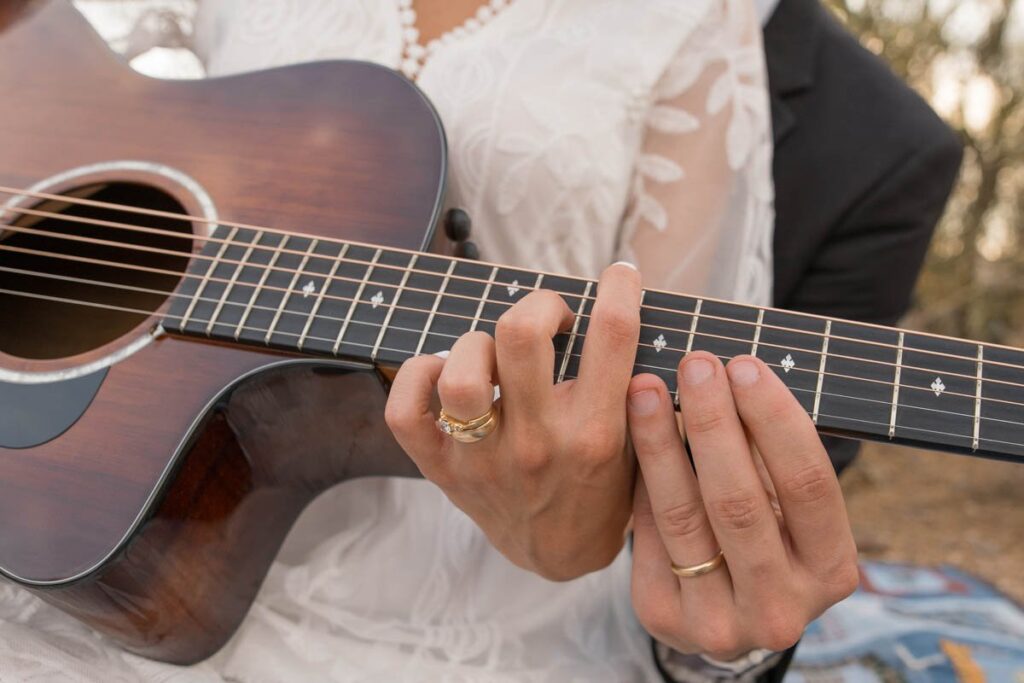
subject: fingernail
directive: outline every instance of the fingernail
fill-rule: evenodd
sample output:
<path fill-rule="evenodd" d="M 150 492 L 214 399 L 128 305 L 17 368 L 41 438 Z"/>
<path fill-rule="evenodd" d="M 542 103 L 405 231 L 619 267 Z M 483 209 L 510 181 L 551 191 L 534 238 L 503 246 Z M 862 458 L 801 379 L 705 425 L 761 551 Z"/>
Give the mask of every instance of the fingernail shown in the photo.
<path fill-rule="evenodd" d="M 732 384 L 739 386 L 749 386 L 755 383 L 759 379 L 760 371 L 756 363 L 750 360 L 743 360 L 733 361 L 728 365 L 727 370 L 728 375 Z"/>
<path fill-rule="evenodd" d="M 710 378 L 714 373 L 714 368 L 710 362 L 702 358 L 698 358 L 684 362 L 683 369 L 683 378 L 686 384 L 691 385 L 698 385 L 703 383 Z"/>
<path fill-rule="evenodd" d="M 618 261 L 610 265 L 614 266 L 619 265 L 628 267 L 634 270 L 634 271 L 638 271 L 638 267 L 634 264 L 628 261 L 621 260 L 623 261 Z"/>
<path fill-rule="evenodd" d="M 631 395 L 629 399 L 629 406 L 633 413 L 640 416 L 646 416 L 654 413 L 659 404 L 659 399 L 658 392 L 654 390 L 644 390 Z"/>
<path fill-rule="evenodd" d="M 442 350 L 432 354 L 438 357 L 443 359 L 447 359 L 450 355 L 450 351 L 448 350 Z"/>

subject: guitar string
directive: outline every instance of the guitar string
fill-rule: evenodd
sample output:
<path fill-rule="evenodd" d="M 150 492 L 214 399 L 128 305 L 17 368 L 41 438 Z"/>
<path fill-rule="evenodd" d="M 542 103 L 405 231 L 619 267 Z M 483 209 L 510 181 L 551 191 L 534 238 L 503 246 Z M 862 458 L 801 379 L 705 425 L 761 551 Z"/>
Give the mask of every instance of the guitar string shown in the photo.
<path fill-rule="evenodd" d="M 236 286 L 283 292 L 282 306 L 285 302 L 283 298 L 302 293 L 305 299 L 307 295 L 304 290 L 278 287 L 267 285 L 257 287 L 254 283 L 238 282 L 236 278 L 221 278 L 213 276 L 203 276 L 162 269 L 74 255 L 49 252 L 0 244 L 0 251 L 9 251 L 58 260 L 66 260 L 89 263 L 106 267 L 135 270 L 180 278 L 223 283 L 227 286 L 222 297 L 227 296 L 230 288 Z M 977 374 L 969 375 L 898 363 L 899 368 L 963 379 L 977 382 Z M 801 353 L 821 357 L 821 350 L 803 349 L 759 340 L 757 345 L 775 348 L 790 353 Z M 894 370 L 897 365 L 884 361 L 834 353 L 828 356 L 835 359 L 842 359 L 882 366 Z M 497 323 L 494 319 L 473 317 L 437 310 L 433 315 L 456 319 L 492 323 Z M 713 334 L 696 330 L 695 335 L 752 345 L 753 340 Z M 655 332 L 661 333 L 674 331 L 689 335 L 689 330 L 669 328 L 641 322 L 641 330 L 646 327 Z M 387 305 L 396 309 L 428 315 L 428 310 L 403 306 L 395 302 Z M 1020 388 L 1024 386 L 1020 383 L 992 378 L 982 379 L 989 384 L 1000 384 Z M 178 294 L 161 290 L 160 294 L 188 299 L 207 300 L 195 295 Z M 323 299 L 352 304 L 352 298 L 324 294 Z M 62 279 L 58 274 L 23 271 L 24 275 Z M 660 350 L 677 351 L 681 352 L 685 350 L 666 343 Z M 485 302 L 493 305 L 511 307 L 510 303 L 494 301 L 489 298 Z M 355 283 L 362 283 L 362 279 L 336 277 L 332 279 L 348 280 Z M 343 321 L 340 317 L 318 316 L 323 319 Z M 281 310 L 292 315 L 311 315 L 312 312 L 299 313 Z M 168 252 L 180 258 L 186 258 L 186 254 L 179 252 Z M 246 305 L 236 302 L 231 302 L 224 300 L 223 305 Z M 947 392 L 951 395 L 972 397 L 971 395 L 954 392 Z M 383 287 L 396 290 L 397 295 L 398 285 L 383 285 Z M 110 284 L 92 280 L 91 284 L 104 286 Z M 427 290 L 421 290 L 436 297 L 440 293 Z M 893 384 L 880 380 L 870 380 L 888 386 Z M 659 348 L 654 344 L 638 344 L 652 348 Z M 591 315 L 581 314 L 581 319 L 589 319 Z M 729 322 L 740 322 L 722 318 L 717 318 Z M 471 298 L 475 304 L 480 299 Z M 245 262 L 233 262 L 241 266 Z M 402 291 L 414 291 L 407 287 Z M 373 302 L 358 302 L 367 305 Z M 215 304 L 221 300 L 212 299 Z M 831 337 L 833 341 L 841 337 Z M 8 270 L 21 270 L 4 268 Z"/>
<path fill-rule="evenodd" d="M 325 274 L 311 273 L 303 269 L 299 270 L 250 262 L 246 260 L 238 261 L 200 254 L 195 254 L 141 245 L 128 245 L 114 241 L 24 227 L 20 226 L 6 226 L 4 230 L 51 237 L 58 239 L 103 245 L 130 251 L 142 251 L 207 261 L 211 263 L 209 270 L 215 270 L 215 264 L 222 264 L 258 268 L 290 275 L 302 274 L 315 278 Z M 383 268 L 405 272 L 416 272 L 442 279 L 446 277 L 459 281 L 469 281 L 485 284 L 498 284 L 507 288 L 509 284 L 430 271 L 426 271 L 357 259 L 332 257 L 299 250 L 277 250 L 272 247 L 260 247 L 268 250 L 277 251 L 330 262 L 336 261 L 344 263 Z M 718 320 L 746 327 L 759 327 L 763 330 L 772 329 L 822 339 L 826 334 L 763 323 L 758 323 L 702 313 L 698 317 L 708 320 Z M 963 361 L 972 364 L 979 362 L 983 365 L 1006 367 L 1017 370 L 1024 370 L 1024 366 L 1006 362 L 987 359 L 978 360 L 976 356 L 964 356 L 935 351 L 905 347 L 904 351 Z M 34 212 L 41 215 L 71 222 L 81 222 L 138 231 L 140 227 L 123 224 L 47 212 Z M 863 340 L 829 333 L 828 338 L 833 341 L 845 341 L 893 350 L 900 348 L 895 345 L 869 340 Z M 145 232 L 155 231 L 160 234 L 188 239 L 205 239 L 178 232 L 145 228 Z M 673 315 L 693 315 L 693 313 L 660 307 L 644 305 L 645 310 L 666 312 Z M 228 245 L 255 249 L 255 244 L 225 240 L 216 241 Z M 939 371 L 938 374 L 975 380 L 976 375 Z M 436 291 L 406 286 L 402 290 L 437 295 Z M 363 279 L 336 275 L 329 279 L 363 283 Z M 476 297 L 447 292 L 446 297 L 478 301 Z M 597 297 L 592 297 L 567 293 L 559 293 L 569 297 L 579 298 L 584 301 L 595 301 Z M 665 327 L 661 331 L 688 333 L 688 329 Z M 267 289 L 285 291 L 290 294 L 300 290 L 295 290 L 266 285 Z M 853 358 L 866 362 L 872 362 L 892 367 L 891 363 L 869 359 Z M 373 283 L 381 287 L 393 288 L 398 285 L 387 283 Z M 902 367 L 930 372 L 935 370 L 903 365 Z M 535 291 L 530 287 L 517 285 L 518 289 L 528 292 Z M 225 281 L 209 275 L 206 279 L 216 281 Z M 591 314 L 581 314 L 581 319 L 591 318 Z M 883 328 L 894 334 L 897 330 L 893 328 Z M 998 348 L 998 345 L 984 344 L 989 348 Z M 852 323 L 858 325 L 873 327 L 863 323 Z M 932 336 L 925 333 L 913 332 L 925 336 Z M 971 343 L 961 340 L 953 340 L 966 344 Z M 812 353 L 812 350 L 795 349 Z M 799 317 L 807 314 L 791 314 Z M 1021 386 L 1012 382 L 1000 382 Z M 327 294 L 327 298 L 337 298 Z M 56 254 L 51 258 L 59 258 Z M 197 275 L 192 277 L 203 278 Z M 768 311 L 773 309 L 762 309 Z"/>
<path fill-rule="evenodd" d="M 7 294 L 76 305 L 138 314 L 148 316 L 151 312 L 113 304 L 105 304 L 10 290 L 0 288 L 0 294 Z M 945 416 L 955 416 L 974 419 L 973 415 L 923 406 L 901 405 L 903 410 L 920 410 Z M 840 398 L 853 401 L 892 405 L 888 402 L 861 397 L 857 397 L 822 391 L 820 395 L 824 397 Z M 917 428 L 906 426 L 897 426 L 901 429 L 909 429 L 929 434 L 937 434 L 965 440 L 966 436 L 929 429 Z M 839 420 L 851 420 L 888 428 L 890 423 L 876 422 L 855 418 L 819 413 L 819 416 L 828 417 Z M 1024 426 L 1024 423 L 999 418 L 980 416 L 980 420 L 1002 423 L 1017 426 Z M 390 351 L 410 358 L 417 357 L 415 353 L 407 350 L 380 346 L 378 350 Z M 660 370 L 675 373 L 672 369 L 641 363 L 634 363 L 634 367 L 642 367 L 654 370 Z M 1024 443 L 1020 443 L 984 438 L 984 442 L 1005 444 L 1024 448 Z M 786 386 L 793 392 L 818 394 L 815 390 Z M 373 344 L 354 342 L 344 342 L 350 346 L 372 348 Z M 275 334 L 299 338 L 300 334 L 275 330 Z M 306 338 L 333 344 L 333 339 L 310 336 Z M 236 327 L 232 323 L 213 322 L 214 326 Z M 267 331 L 256 327 L 245 326 L 246 329 L 261 333 Z M 712 354 L 724 361 L 728 361 L 730 357 L 717 354 Z M 197 324 L 209 324 L 210 320 L 196 319 Z M 780 365 L 764 362 L 767 366 L 782 369 Z M 571 353 L 570 357 L 581 358 L 582 354 Z M 571 375 L 564 379 L 578 379 L 578 375 Z M 862 381 L 869 381 L 859 378 L 850 378 Z"/>
<path fill-rule="evenodd" d="M 217 227 L 231 227 L 311 240 L 342 246 L 347 245 L 407 254 L 411 256 L 429 256 L 510 270 L 522 270 L 505 265 L 482 261 L 468 261 L 397 247 L 387 247 L 358 241 L 314 236 L 296 232 L 244 223 L 189 215 L 54 194 L 44 192 L 24 190 L 0 185 L 0 194 L 51 200 L 74 205 L 81 205 L 210 225 Z M 647 292 L 694 299 L 733 306 L 754 312 L 761 311 L 792 315 L 807 319 L 840 322 L 821 315 L 800 312 L 796 313 L 770 307 L 760 307 L 708 297 L 699 297 L 646 287 Z M 913 335 L 975 346 L 974 342 L 929 332 L 913 331 Z M 913 352 L 937 355 L 970 362 L 978 360 L 972 355 L 965 356 L 943 352 L 935 352 L 919 349 L 908 349 Z M 870 323 L 856 322 L 855 325 L 891 333 L 900 331 L 896 328 Z M 984 347 L 1021 353 L 1021 349 L 994 343 L 985 343 Z M 1024 370 L 1024 364 L 985 360 L 981 362 Z M 584 283 L 594 283 L 590 280 L 569 275 L 544 273 L 543 274 Z M 875 345 L 891 349 L 898 347 L 890 344 L 848 338 L 852 342 Z M 825 334 L 782 327 L 778 329 L 794 333 L 823 337 Z M 16 206 L 0 207 L 0 216 L 5 211 L 18 212 L 24 210 Z M 460 279 L 488 284 L 489 280 L 456 276 Z M 406 271 L 408 267 L 380 264 L 380 267 Z M 679 316 L 687 313 L 671 309 L 660 309 Z M 151 229 L 127 224 L 121 224 L 132 230 Z M 193 236 L 189 239 L 215 240 L 220 238 Z M 724 319 L 749 326 L 752 322 Z M 417 271 L 434 277 L 440 274 L 428 271 Z M 60 219 L 69 220 L 75 218 L 57 214 Z M 831 334 L 830 339 L 848 339 Z M 184 234 L 171 231 L 171 235 L 182 236 Z M 542 274 L 538 271 L 525 271 L 534 274 Z M 533 291 L 527 287 L 520 287 L 526 291 Z M 585 298 L 596 301 L 595 296 Z M 250 246 L 241 242 L 238 246 Z"/>
<path fill-rule="evenodd" d="M 169 270 L 135 265 L 67 254 L 60 254 L 18 247 L 7 246 L 0 244 L 0 251 L 11 251 L 60 260 L 68 260 L 90 263 L 107 267 L 136 270 L 188 279 L 213 281 L 227 284 L 222 298 L 228 295 L 228 287 L 258 287 L 253 283 L 239 282 L 235 279 L 200 276 Z M 897 365 L 902 370 L 910 370 L 959 378 L 976 382 L 978 378 L 976 374 L 969 375 L 904 364 Z M 770 342 L 759 339 L 757 345 L 774 348 L 791 353 L 804 354 L 821 357 L 821 350 L 802 349 Z M 876 365 L 895 370 L 897 366 L 885 361 L 833 353 L 828 354 L 828 358 L 848 360 Z M 151 293 L 191 300 L 205 301 L 220 305 L 221 299 L 210 299 L 192 294 L 179 294 L 173 291 L 153 290 Z M 473 317 L 436 310 L 433 315 L 462 320 L 497 324 L 496 320 L 484 317 Z M 4 266 L 0 268 L 9 272 L 20 271 L 20 274 L 45 278 L 70 280 L 68 276 L 17 269 Z M 694 335 L 744 344 L 753 344 L 753 340 L 714 334 L 697 330 Z M 285 304 L 284 298 L 301 293 L 306 299 L 307 293 L 301 289 L 294 289 L 275 287 L 265 285 L 258 289 L 284 292 L 281 305 Z M 1024 384 L 992 378 L 983 378 L 982 381 L 990 385 L 999 384 L 1022 389 Z M 689 335 L 689 330 L 665 328 L 641 322 L 641 332 L 645 327 L 654 332 L 674 331 Z M 386 305 L 390 308 L 428 315 L 431 311 L 400 305 L 397 301 Z M 354 299 L 349 297 L 329 296 L 325 294 L 324 300 L 328 299 L 349 304 L 353 303 Z M 78 279 L 83 284 L 118 287 L 118 285 L 95 280 L 85 281 Z M 660 351 L 672 351 L 685 352 L 684 348 L 671 346 L 666 342 L 665 346 L 660 347 Z M 511 307 L 512 304 L 492 300 L 488 298 L 485 302 L 497 306 Z M 310 316 L 312 311 L 299 313 L 282 309 L 282 314 Z M 317 318 L 342 322 L 346 319 L 317 314 Z M 881 380 L 869 380 L 865 378 L 853 378 L 862 381 L 870 381 L 888 386 L 894 384 Z M 244 306 L 247 304 L 224 300 L 221 305 Z M 638 342 L 638 346 L 659 349 L 659 345 Z M 945 392 L 954 396 L 973 397 L 974 395 L 955 392 Z M 794 367 L 793 370 L 804 372 L 816 372 Z M 360 300 L 356 303 L 369 305 L 373 302 Z M 275 311 L 279 308 L 270 308 L 262 306 L 257 308 Z M 389 285 L 388 288 L 395 288 L 397 293 L 397 285 Z M 183 253 L 174 252 L 181 257 L 186 257 Z M 353 278 L 352 282 L 363 282 Z M 580 318 L 590 318 L 587 314 Z M 989 399 L 997 402 L 1002 399 Z M 472 299 L 475 303 L 480 300 Z"/>
<path fill-rule="evenodd" d="M 219 304 L 221 300 L 179 294 L 175 292 L 132 286 L 126 286 L 70 276 L 50 274 L 43 274 L 0 266 L 0 272 L 12 272 L 34 276 L 73 282 L 95 286 L 101 286 L 120 290 L 135 291 L 160 295 L 170 298 L 195 299 L 213 304 Z M 788 369 L 781 363 L 772 363 L 762 358 L 763 362 L 770 367 L 775 367 L 783 370 L 787 374 L 794 372 L 817 375 L 823 374 L 823 376 L 874 384 L 880 384 L 890 388 L 894 387 L 895 383 L 832 372 L 819 373 L 817 370 L 795 367 Z M 135 309 L 82 300 L 75 300 L 58 297 L 51 297 L 47 299 L 56 301 L 100 308 L 109 307 L 128 312 L 149 316 L 155 315 L 155 312 L 146 312 L 141 309 Z M 423 337 L 427 335 L 457 340 L 459 335 L 401 327 L 388 324 L 388 331 L 407 332 Z M 213 325 L 232 327 L 236 329 L 247 329 L 261 333 L 279 334 L 304 338 L 300 334 L 274 329 L 265 329 L 228 322 L 222 322 L 218 321 Z M 378 323 L 325 316 L 323 318 L 343 323 L 348 320 L 350 324 L 362 325 L 377 328 L 382 326 Z M 689 353 L 683 349 L 676 349 L 668 347 L 662 348 L 660 352 L 656 345 L 638 342 L 637 347 L 653 349 L 658 353 L 665 350 L 678 351 L 683 358 Z M 1024 407 L 1024 403 L 989 397 L 981 397 L 981 401 L 991 403 L 999 403 L 1011 405 L 1015 407 Z M 46 299 L 50 295 L 44 295 L 3 289 L 0 293 Z M 634 365 L 675 374 L 675 367 L 670 367 L 640 363 L 634 363 Z M 900 388 L 927 393 L 934 393 L 934 389 L 901 383 Z M 967 398 L 973 401 L 978 399 L 977 394 L 966 394 L 946 390 L 945 395 Z M 738 340 L 713 334 L 697 333 L 697 335 L 706 337 L 746 343 L 752 343 L 748 340 Z M 251 308 L 276 313 L 280 308 L 255 305 Z M 371 348 L 373 345 L 359 343 L 341 340 L 340 343 Z M 224 301 L 224 305 L 243 307 L 248 307 L 246 303 Z M 333 340 L 307 335 L 305 339 L 329 342 Z M 891 406 L 891 402 L 846 397 L 856 400 L 871 401 Z M 351 303 L 370 305 L 368 301 L 349 299 L 345 300 Z M 289 315 L 308 317 L 308 312 L 288 312 Z M 971 417 L 973 416 L 953 411 L 943 411 L 947 414 Z M 582 353 L 575 353 L 569 352 L 569 358 L 582 358 Z M 196 324 L 210 323 L 210 320 L 193 319 Z M 408 351 L 385 347 L 381 347 L 399 353 L 408 353 Z M 481 318 L 480 322 L 492 324 L 496 321 Z M 719 354 L 713 354 L 724 360 L 730 358 Z M 825 393 L 822 395 L 842 397 L 842 395 Z M 984 418 L 989 420 L 1004 421 L 997 418 Z M 764 346 L 774 346 L 765 342 Z M 843 356 L 833 356 L 835 357 L 850 358 Z M 426 313 L 417 309 L 416 312 Z M 333 343 L 339 343 L 336 338 Z M 1010 424 L 1019 424 L 1014 421 Z M 861 360 L 855 358 L 851 360 Z"/>

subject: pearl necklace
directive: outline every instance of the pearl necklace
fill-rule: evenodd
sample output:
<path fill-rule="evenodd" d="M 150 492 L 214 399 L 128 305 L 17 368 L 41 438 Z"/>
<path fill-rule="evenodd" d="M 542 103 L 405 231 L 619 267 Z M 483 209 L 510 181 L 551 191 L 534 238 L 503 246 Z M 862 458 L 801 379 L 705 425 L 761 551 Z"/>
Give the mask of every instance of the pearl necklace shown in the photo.
<path fill-rule="evenodd" d="M 416 12 L 413 8 L 413 0 L 398 0 L 402 34 L 403 48 L 400 69 L 408 78 L 415 80 L 427 61 L 442 47 L 477 32 L 510 4 L 513 0 L 490 0 L 461 25 L 445 33 L 437 39 L 432 40 L 424 46 L 420 42 L 419 31 L 416 27 Z"/>

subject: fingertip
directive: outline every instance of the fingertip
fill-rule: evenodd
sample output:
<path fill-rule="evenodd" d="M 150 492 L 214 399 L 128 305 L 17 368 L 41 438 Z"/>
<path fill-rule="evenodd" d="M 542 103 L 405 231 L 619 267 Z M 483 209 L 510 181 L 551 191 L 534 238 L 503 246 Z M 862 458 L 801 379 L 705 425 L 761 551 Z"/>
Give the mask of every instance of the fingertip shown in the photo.
<path fill-rule="evenodd" d="M 657 390 L 662 389 L 667 392 L 667 387 L 664 381 L 656 375 L 649 373 L 642 373 L 632 377 L 630 381 L 628 391 L 630 394 L 651 389 Z"/>
<path fill-rule="evenodd" d="M 619 261 L 607 267 L 602 274 L 601 279 L 606 281 L 608 277 L 617 279 L 619 282 L 628 283 L 630 287 L 636 290 L 636 294 L 638 297 L 642 280 L 642 276 L 636 265 L 626 261 Z"/>
<path fill-rule="evenodd" d="M 761 361 L 755 357 L 747 355 L 734 357 L 725 368 L 731 384 L 735 387 L 744 388 L 755 385 L 761 378 L 765 369 L 766 369 Z"/>
<path fill-rule="evenodd" d="M 667 395 L 667 388 L 665 384 L 659 377 L 649 374 L 635 376 L 630 382 L 627 394 L 627 409 L 630 416 L 642 418 L 655 414 L 661 406 Z"/>
<path fill-rule="evenodd" d="M 705 351 L 695 351 L 686 355 L 681 362 L 678 369 L 679 387 L 687 386 L 695 387 L 703 384 L 713 379 L 723 367 L 721 362 L 717 356 Z"/>

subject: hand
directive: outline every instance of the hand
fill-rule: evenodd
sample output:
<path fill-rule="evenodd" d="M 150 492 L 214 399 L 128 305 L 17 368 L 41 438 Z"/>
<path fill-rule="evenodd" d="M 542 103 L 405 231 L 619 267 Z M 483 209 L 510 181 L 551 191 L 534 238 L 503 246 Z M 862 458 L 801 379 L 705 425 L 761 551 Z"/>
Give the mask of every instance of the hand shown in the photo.
<path fill-rule="evenodd" d="M 679 367 L 679 381 L 683 428 L 694 458 L 691 466 L 665 384 L 648 374 L 634 378 L 629 389 L 629 426 L 643 476 L 637 481 L 634 510 L 633 604 L 640 621 L 654 637 L 674 649 L 728 660 L 754 649 L 786 650 L 799 640 L 806 625 L 829 607 L 854 591 L 859 581 L 855 549 L 838 481 L 812 422 L 783 382 L 761 361 L 748 356 L 734 359 L 726 370 L 715 356 L 703 352 L 691 354 Z M 715 557 L 721 548 L 726 563 L 701 577 L 677 578 L 670 566 L 694 566 Z"/>
<path fill-rule="evenodd" d="M 635 463 L 628 451 L 625 404 L 639 335 L 640 276 L 631 266 L 613 265 L 602 274 L 582 351 L 579 378 L 554 385 L 554 334 L 570 330 L 575 318 L 560 295 L 544 290 L 531 292 L 498 319 L 495 338 L 480 332 L 466 334 L 455 343 L 447 360 L 432 356 L 411 359 L 403 365 L 393 383 L 385 417 L 396 438 L 423 473 L 480 526 L 494 546 L 515 564 L 553 580 L 568 580 L 609 565 L 621 549 L 631 514 Z M 497 430 L 478 443 L 464 445 L 441 433 L 436 426 L 435 388 L 445 412 L 459 420 L 471 420 L 486 413 L 493 403 L 493 384 L 501 384 L 500 421 Z"/>

